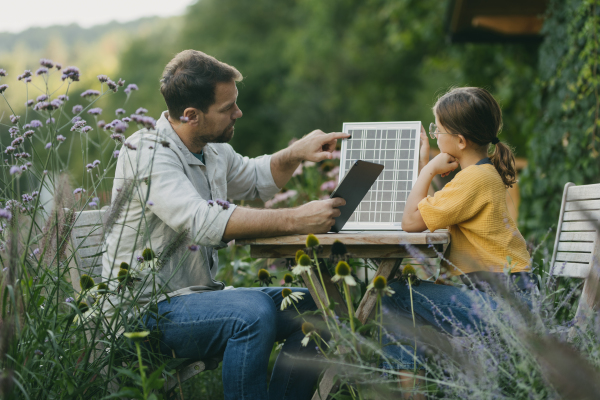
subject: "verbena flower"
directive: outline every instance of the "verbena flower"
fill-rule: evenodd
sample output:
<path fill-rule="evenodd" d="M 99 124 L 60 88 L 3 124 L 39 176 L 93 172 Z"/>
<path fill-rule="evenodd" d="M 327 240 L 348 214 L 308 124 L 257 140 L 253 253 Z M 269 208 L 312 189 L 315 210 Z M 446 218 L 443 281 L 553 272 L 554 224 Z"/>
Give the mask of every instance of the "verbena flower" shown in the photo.
<path fill-rule="evenodd" d="M 80 72 L 78 68 L 73 66 L 69 66 L 63 70 L 63 73 L 61 78 L 63 81 L 67 79 L 69 79 L 74 82 L 79 80 Z"/>
<path fill-rule="evenodd" d="M 54 62 L 48 59 L 42 58 L 39 62 L 41 66 L 48 68 L 50 68 L 49 69 L 54 67 Z"/>
<path fill-rule="evenodd" d="M 107 75 L 98 75 L 97 78 L 99 81 L 99 82 L 103 83 L 108 81 L 109 79 Z"/>
<path fill-rule="evenodd" d="M 72 297 L 67 297 L 65 300 L 66 303 L 72 303 L 76 300 Z"/>
<path fill-rule="evenodd" d="M 5 84 L 1 85 L 0 86 L 0 94 L 4 92 L 9 86 Z"/>
<path fill-rule="evenodd" d="M 88 203 L 88 206 L 91 207 L 96 207 L 97 205 L 97 203 L 92 201 Z"/>
<path fill-rule="evenodd" d="M 144 260 L 143 256 L 139 255 L 140 256 L 136 256 L 136 261 L 138 261 L 140 263 L 144 262 Z"/>
<path fill-rule="evenodd" d="M 104 128 L 106 124 L 104 120 L 100 120 L 99 122 L 98 120 L 97 126 L 102 129 L 103 128 Z"/>
<path fill-rule="evenodd" d="M 41 350 L 37 349 L 34 351 L 34 355 L 39 356 L 43 356 L 44 354 Z"/>
<path fill-rule="evenodd" d="M 48 72 L 48 68 L 42 67 L 41 66 L 38 70 L 37 69 L 35 73 L 38 77 L 39 76 L 43 74 L 47 74 Z"/>
<path fill-rule="evenodd" d="M 81 93 L 81 97 L 85 98 L 99 96 L 100 94 L 100 92 L 96 90 L 89 89 Z"/>
<path fill-rule="evenodd" d="M 199 250 L 199 246 L 195 244 L 192 244 L 188 246 L 188 249 L 193 252 L 197 251 Z"/>
<path fill-rule="evenodd" d="M 228 201 L 220 199 L 217 199 L 216 202 L 219 205 L 225 210 L 227 210 L 229 208 L 230 204 Z"/>
<path fill-rule="evenodd" d="M 30 107 L 33 106 L 34 102 L 34 100 L 32 99 L 30 99 L 26 101 L 25 105 L 26 107 Z"/>
<path fill-rule="evenodd" d="M 115 113 L 117 116 L 123 114 L 127 113 L 126 112 L 126 110 L 122 108 L 118 108 L 115 112 Z"/>
<path fill-rule="evenodd" d="M 289 306 L 293 304 L 293 302 L 298 302 L 303 299 L 304 293 L 298 291 L 294 292 L 290 289 L 289 288 L 285 288 L 282 290 L 282 294 L 283 300 L 280 307 L 281 311 L 283 311 Z"/>
<path fill-rule="evenodd" d="M 127 130 L 128 126 L 126 123 L 119 121 L 113 126 L 113 128 L 115 133 L 123 133 Z"/>
<path fill-rule="evenodd" d="M 69 100 L 69 97 L 68 96 L 63 94 L 64 95 L 60 95 L 59 94 L 58 99 L 64 102 Z"/>
<path fill-rule="evenodd" d="M 81 129 L 82 134 L 83 133 L 87 133 L 92 130 L 94 129 L 90 126 L 86 126 Z"/>
<path fill-rule="evenodd" d="M 67 138 L 62 135 L 57 135 L 56 140 L 60 142 L 64 142 L 66 139 Z"/>
<path fill-rule="evenodd" d="M 335 269 L 335 274 L 331 281 L 336 282 L 343 280 L 347 285 L 351 286 L 355 286 L 357 281 L 352 277 L 351 272 L 351 268 L 348 263 L 344 261 L 339 261 Z"/>
<path fill-rule="evenodd" d="M 86 191 L 86 190 L 82 188 L 76 188 L 73 192 L 73 194 L 78 194 L 87 192 Z"/>
<path fill-rule="evenodd" d="M 305 254 L 302 254 L 298 260 L 298 264 L 292 269 L 292 273 L 296 275 L 299 275 L 305 272 L 310 274 L 312 269 L 312 262 L 309 256 Z"/>
<path fill-rule="evenodd" d="M 55 119 L 53 118 L 49 118 L 46 120 L 46 124 L 53 124 L 55 123 Z"/>
<path fill-rule="evenodd" d="M 137 85 L 135 84 L 129 84 L 124 90 L 124 92 L 128 95 L 129 95 L 131 91 L 135 90 L 135 91 L 139 90 Z"/>
<path fill-rule="evenodd" d="M 95 115 L 100 115 L 102 113 L 102 109 L 98 107 L 94 108 L 93 108 L 87 111 L 88 114 Z"/>
<path fill-rule="evenodd" d="M 141 107 L 137 109 L 135 113 L 138 115 L 143 115 L 147 113 L 148 111 L 148 110 L 142 107 Z"/>
<path fill-rule="evenodd" d="M 22 171 L 20 167 L 16 166 L 12 166 L 10 169 L 10 174 L 12 175 L 17 174 L 15 175 L 20 175 Z"/>
<path fill-rule="evenodd" d="M 56 63 L 55 67 L 57 70 L 61 70 L 62 68 L 62 64 L 58 63 Z"/>
<path fill-rule="evenodd" d="M 216 203 L 212 200 L 207 200 L 207 204 L 208 206 L 212 206 Z"/>
<path fill-rule="evenodd" d="M 265 269 L 260 269 L 258 272 L 258 278 L 253 282 L 260 282 L 261 287 L 262 286 L 268 286 L 273 283 L 272 282 L 272 280 L 277 277 L 273 275 L 272 275 Z"/>
<path fill-rule="evenodd" d="M 2 219 L 11 220 L 12 216 L 11 212 L 5 209 L 0 209 L 0 219 Z"/>
<path fill-rule="evenodd" d="M 145 203 L 149 206 L 153 206 L 154 205 L 153 201 L 149 200 Z"/>
<path fill-rule="evenodd" d="M 7 74 L 6 70 L 2 69 L 0 69 L 0 77 L 5 77 Z"/>
<path fill-rule="evenodd" d="M 385 277 L 383 276 L 377 276 L 370 285 L 367 286 L 367 291 L 373 289 L 378 293 L 383 296 L 383 295 L 392 296 L 395 292 L 387 285 L 387 281 Z"/>
<path fill-rule="evenodd" d="M 30 123 L 31 128 L 38 128 L 43 126 L 42 122 L 38 120 L 32 120 Z"/>
<path fill-rule="evenodd" d="M 113 157 L 115 158 L 119 158 L 118 157 L 120 153 L 120 151 L 119 150 L 115 150 L 113 153 Z"/>
<path fill-rule="evenodd" d="M 134 145 L 128 142 L 126 142 L 125 141 L 124 146 L 131 150 L 137 150 L 137 147 Z"/>
<path fill-rule="evenodd" d="M 113 90 L 113 92 L 117 92 L 118 90 L 118 85 L 113 81 L 109 79 L 108 79 L 106 83 L 109 89 Z"/>
<path fill-rule="evenodd" d="M 46 101 L 48 98 L 49 97 L 45 94 L 43 94 L 39 96 L 36 99 L 37 103 L 38 102 Z"/>
<path fill-rule="evenodd" d="M 17 124 L 20 119 L 20 116 L 12 115 L 11 114 L 9 118 L 12 124 Z"/>
<path fill-rule="evenodd" d="M 72 110 L 73 114 L 78 114 L 83 110 L 83 106 L 81 105 L 77 105 L 73 106 Z"/>

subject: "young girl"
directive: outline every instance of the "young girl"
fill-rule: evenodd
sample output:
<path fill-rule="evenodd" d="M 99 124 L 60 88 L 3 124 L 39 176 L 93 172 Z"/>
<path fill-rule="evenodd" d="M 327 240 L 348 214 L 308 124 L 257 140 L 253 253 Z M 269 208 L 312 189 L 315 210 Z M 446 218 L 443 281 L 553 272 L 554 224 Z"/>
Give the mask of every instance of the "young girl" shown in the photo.
<path fill-rule="evenodd" d="M 530 260 L 525 241 L 508 212 L 505 191 L 515 183 L 514 157 L 509 147 L 499 141 L 497 136 L 502 126 L 501 109 L 491 94 L 483 88 L 467 87 L 454 89 L 439 98 L 434 107 L 435 123 L 430 125 L 430 137 L 437 139 L 440 154 L 428 162 L 429 144 L 425 131 L 421 133 L 421 161 L 422 169 L 406 203 L 402 223 L 403 230 L 410 232 L 448 228 L 452 240 L 445 254 L 442 269 L 446 274 L 458 276 L 469 289 L 483 289 L 482 295 L 494 306 L 494 299 L 485 295 L 486 282 L 492 287 L 504 277 L 505 270 L 511 274 L 512 290 L 527 292 L 535 285 L 535 276 L 530 273 Z M 468 326 L 480 326 L 481 322 L 472 310 L 474 296 L 459 287 L 424 281 L 418 286 L 412 286 L 414 312 L 418 321 L 450 334 L 457 334 L 457 325 L 468 330 Z M 384 299 L 383 306 L 395 314 L 412 320 L 409 288 L 404 283 L 394 282 L 390 285 L 395 292 L 393 297 Z M 391 360 L 396 360 L 396 365 L 388 367 L 412 373 L 415 361 L 412 348 L 391 345 L 383 348 Z M 460 166 L 461 170 L 445 187 L 433 196 L 427 196 L 428 189 L 435 175 L 445 176 Z M 417 356 L 417 366 L 422 369 L 425 360 Z M 400 382 L 413 386 L 413 378 Z M 489 157 L 490 147 L 493 151 Z"/>

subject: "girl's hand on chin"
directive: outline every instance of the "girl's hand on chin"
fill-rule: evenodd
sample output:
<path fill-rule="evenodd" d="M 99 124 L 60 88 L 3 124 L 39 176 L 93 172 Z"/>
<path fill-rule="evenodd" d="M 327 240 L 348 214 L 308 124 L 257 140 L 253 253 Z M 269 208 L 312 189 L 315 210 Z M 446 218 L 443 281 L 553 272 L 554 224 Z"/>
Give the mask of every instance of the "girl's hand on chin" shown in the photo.
<path fill-rule="evenodd" d="M 432 168 L 433 175 L 439 174 L 443 177 L 447 176 L 451 172 L 456 169 L 459 165 L 455 157 L 447 153 L 440 153 L 429 162 L 428 167 Z"/>

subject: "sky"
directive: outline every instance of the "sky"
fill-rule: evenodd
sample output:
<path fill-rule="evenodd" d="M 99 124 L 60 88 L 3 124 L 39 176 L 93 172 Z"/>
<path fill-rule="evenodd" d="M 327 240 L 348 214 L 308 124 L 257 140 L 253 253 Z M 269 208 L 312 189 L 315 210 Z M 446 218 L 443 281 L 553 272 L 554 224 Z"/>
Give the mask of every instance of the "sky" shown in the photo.
<path fill-rule="evenodd" d="M 32 27 L 44 27 L 54 25 L 65 25 L 76 23 L 83 27 L 87 27 L 107 23 L 114 20 L 121 22 L 129 21 L 148 16 L 170 16 L 183 14 L 187 5 L 191 4 L 194 0 L 60 0 L 0 0 L 0 6 L 2 17 L 0 21 L 0 32 L 9 32 L 16 33 Z"/>

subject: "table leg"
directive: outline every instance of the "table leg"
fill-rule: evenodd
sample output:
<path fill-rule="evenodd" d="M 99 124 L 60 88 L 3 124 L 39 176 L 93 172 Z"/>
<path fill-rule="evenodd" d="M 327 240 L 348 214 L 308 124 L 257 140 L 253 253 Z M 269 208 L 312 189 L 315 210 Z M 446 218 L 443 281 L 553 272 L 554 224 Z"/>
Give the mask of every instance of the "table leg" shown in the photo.
<path fill-rule="evenodd" d="M 336 368 L 330 366 L 325 372 L 318 388 L 313 395 L 312 400 L 326 400 L 330 393 L 338 390 L 339 383 L 335 382 L 335 376 L 337 372 Z M 374 311 L 377 300 L 377 295 L 370 291 L 363 298 L 356 312 L 356 317 L 364 324 Z M 403 259 L 399 258 L 397 259 L 382 259 L 376 274 L 374 276 L 384 276 L 389 281 L 396 273 Z M 329 290 L 328 293 L 332 294 Z M 336 290 L 338 294 L 340 293 Z"/>

